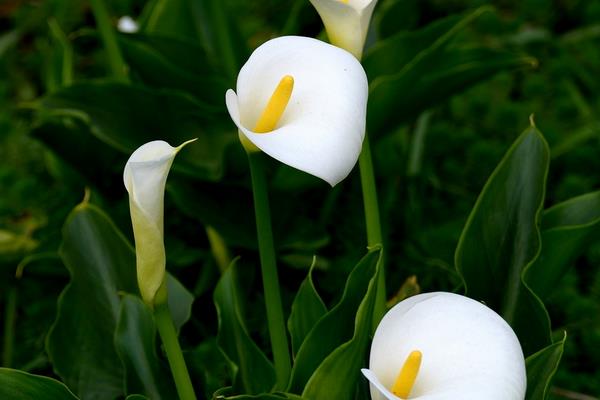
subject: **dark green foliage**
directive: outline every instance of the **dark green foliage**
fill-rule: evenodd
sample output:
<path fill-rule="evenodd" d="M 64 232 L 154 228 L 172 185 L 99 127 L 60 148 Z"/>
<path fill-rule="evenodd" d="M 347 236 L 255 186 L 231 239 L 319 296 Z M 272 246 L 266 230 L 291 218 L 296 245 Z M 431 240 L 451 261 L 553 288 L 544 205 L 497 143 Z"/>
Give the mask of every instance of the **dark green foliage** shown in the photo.
<path fill-rule="evenodd" d="M 58 399 L 93 398 L 174 398 L 172 379 L 149 311 L 137 296 L 134 255 L 122 171 L 128 155 L 143 142 L 162 138 L 174 146 L 195 137 L 200 139 L 179 154 L 168 181 L 165 216 L 167 251 L 171 299 L 184 352 L 199 397 L 247 400 L 367 398 L 368 387 L 357 369 L 367 365 L 373 295 L 372 282 L 382 250 L 367 250 L 358 171 L 333 190 L 312 177 L 270 160 L 267 165 L 278 265 L 295 369 L 286 393 L 275 392 L 268 335 L 266 331 L 249 176 L 245 157 L 224 105 L 224 90 L 235 87 L 237 72 L 253 49 L 269 38 L 284 34 L 321 35 L 322 23 L 308 1 L 174 0 L 106 0 L 114 25 L 121 15 L 131 15 L 140 21 L 139 33 L 117 35 L 129 82 L 117 83 L 108 68 L 106 53 L 87 2 L 7 0 L 0 5 L 0 327 L 2 366 L 18 369 L 0 369 L 0 399 Z M 600 393 L 600 252 L 599 248 L 600 94 L 599 1 L 504 1 L 378 0 L 363 62 L 370 82 L 368 123 L 374 154 L 385 239 L 386 278 L 390 298 L 414 274 L 422 291 L 444 290 L 462 292 L 491 306 L 513 325 L 526 352 L 529 384 L 526 400 L 563 399 L 566 391 L 594 396 Z M 212 226 L 223 238 L 231 255 L 242 258 L 224 272 L 216 266 L 204 227 Z M 519 136 L 533 113 L 536 124 Z M 339 386 L 339 374 L 350 384 Z"/>

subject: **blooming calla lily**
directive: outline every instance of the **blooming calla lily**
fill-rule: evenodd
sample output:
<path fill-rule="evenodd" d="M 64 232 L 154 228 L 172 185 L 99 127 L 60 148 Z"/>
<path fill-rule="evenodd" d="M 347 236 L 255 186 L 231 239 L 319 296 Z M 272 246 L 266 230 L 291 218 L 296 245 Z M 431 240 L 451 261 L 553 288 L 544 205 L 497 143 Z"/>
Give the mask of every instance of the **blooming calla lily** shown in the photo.
<path fill-rule="evenodd" d="M 518 339 L 508 324 L 496 313 L 481 303 L 463 296 L 442 292 L 417 295 L 404 300 L 391 309 L 384 317 L 376 330 L 371 349 L 369 369 L 363 369 L 363 373 L 371 383 L 371 396 L 373 400 L 395 400 L 399 399 L 432 400 L 523 400 L 526 392 L 526 377 L 524 357 Z"/>
<path fill-rule="evenodd" d="M 180 149 L 191 141 L 187 142 L 176 148 L 163 141 L 153 141 L 143 145 L 133 152 L 126 164 L 123 177 L 125 186 L 129 194 L 131 216 L 134 233 L 136 252 L 137 276 L 140 292 L 143 300 L 150 305 L 154 305 L 156 301 L 155 297 L 164 280 L 166 259 L 163 238 L 163 217 L 165 185 L 169 171 L 175 156 Z"/>
<path fill-rule="evenodd" d="M 310 0 L 322 19 L 331 42 L 337 46 L 345 49 L 353 54 L 357 59 L 361 59 L 364 45 L 371 17 L 377 0 Z"/>
<path fill-rule="evenodd" d="M 368 84 L 365 72 L 359 62 L 348 52 L 318 40 L 304 37 L 288 36 L 270 40 L 256 49 L 240 71 L 237 81 L 237 93 L 230 89 L 226 94 L 226 104 L 231 117 L 238 128 L 243 142 L 247 140 L 255 147 L 283 163 L 323 179 L 333 186 L 346 177 L 355 165 L 361 150 L 365 132 Z"/>

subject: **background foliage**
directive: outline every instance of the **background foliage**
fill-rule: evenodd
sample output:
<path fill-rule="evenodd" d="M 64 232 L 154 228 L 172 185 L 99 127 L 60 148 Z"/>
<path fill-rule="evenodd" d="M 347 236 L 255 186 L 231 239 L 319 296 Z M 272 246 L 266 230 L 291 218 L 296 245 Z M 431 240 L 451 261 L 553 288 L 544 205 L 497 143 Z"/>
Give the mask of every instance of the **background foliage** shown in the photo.
<path fill-rule="evenodd" d="M 169 179 L 165 213 L 168 266 L 179 294 L 181 338 L 199 392 L 209 397 L 224 385 L 257 394 L 271 386 L 269 374 L 248 381 L 252 369 L 268 370 L 268 335 L 265 331 L 249 180 L 245 157 L 224 106 L 224 90 L 235 85 L 236 73 L 253 48 L 277 34 L 323 35 L 321 22 L 308 1 L 169 1 L 106 1 L 115 20 L 124 14 L 139 17 L 142 33 L 117 37 L 129 70 L 129 83 L 114 78 L 88 2 L 7 0 L 0 5 L 0 305 L 2 310 L 3 366 L 62 379 L 75 394 L 101 398 L 145 391 L 168 397 L 173 389 L 151 336 L 138 352 L 127 352 L 135 327 L 153 325 L 138 303 L 132 278 L 117 267 L 132 263 L 130 219 L 121 174 L 129 153 L 145 141 L 162 138 L 175 145 L 195 136 L 200 140 L 180 154 Z M 544 302 L 552 325 L 538 303 L 532 312 L 553 331 L 533 332 L 532 345 L 524 344 L 527 356 L 553 342 L 546 357 L 558 357 L 556 350 L 567 331 L 563 360 L 548 391 L 550 398 L 572 398 L 573 393 L 600 395 L 600 249 L 598 238 L 600 172 L 600 98 L 600 0 L 540 0 L 487 2 L 474 0 L 379 0 L 364 61 L 371 85 L 369 118 L 384 226 L 389 290 L 400 298 L 416 291 L 463 290 L 455 264 L 465 278 L 467 292 L 484 286 L 468 235 L 477 237 L 477 224 L 488 224 L 486 193 L 511 193 L 515 187 L 535 187 L 525 220 L 536 238 L 511 267 L 522 277 L 516 288 Z M 360 185 L 357 171 L 333 190 L 316 179 L 271 161 L 271 203 L 285 309 L 291 311 L 292 345 L 300 358 L 308 330 L 327 310 L 352 308 L 351 329 L 359 304 L 349 304 L 342 295 L 349 272 L 366 275 L 374 252 L 366 256 Z M 102 381 L 73 373 L 59 363 L 65 349 L 91 337 L 82 321 L 65 321 L 66 307 L 90 307 L 110 332 L 91 346 L 80 362 L 92 368 L 102 359 L 111 371 Z M 115 268 L 103 285 L 117 290 L 92 296 L 83 305 L 67 299 L 75 289 L 88 293 L 93 286 L 73 269 L 98 260 L 92 234 L 99 230 L 112 239 L 112 260 L 99 261 Z M 230 254 L 242 257 L 226 274 L 211 251 L 207 226 L 220 233 Z M 481 294 L 497 311 L 507 308 L 491 280 Z M 76 263 L 69 248 L 87 230 L 88 249 Z M 294 319 L 293 304 L 311 304 L 313 320 Z M 300 393 L 312 371 L 296 371 L 291 385 Z M 242 344 L 250 359 L 239 360 L 226 347 L 232 340 Z M 218 317 L 235 327 L 224 331 L 244 333 L 224 339 Z M 540 355 L 531 360 L 530 374 L 544 373 Z M 146 376 L 133 373 L 139 365 L 150 366 Z M 531 398 L 543 398 L 546 387 L 537 388 Z M 330 338 L 335 348 L 351 337 Z M 509 177 L 496 186 L 489 175 Z M 319 385 L 309 384 L 305 390 L 314 396 Z M 357 387 L 357 398 L 364 398 L 364 382 Z M 57 396 L 65 395 L 66 388 L 57 387 Z M 327 380 L 326 368 L 316 377 Z"/>

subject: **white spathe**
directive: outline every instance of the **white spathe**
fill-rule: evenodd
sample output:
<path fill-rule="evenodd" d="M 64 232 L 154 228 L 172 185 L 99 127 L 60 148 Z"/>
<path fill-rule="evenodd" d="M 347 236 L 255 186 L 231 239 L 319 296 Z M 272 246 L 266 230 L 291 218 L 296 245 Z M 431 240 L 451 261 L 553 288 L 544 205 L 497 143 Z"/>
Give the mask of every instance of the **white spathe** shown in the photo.
<path fill-rule="evenodd" d="M 132 153 L 126 164 L 123 177 L 125 186 L 129 194 L 130 210 L 135 241 L 136 253 L 137 279 L 142 298 L 148 305 L 154 305 L 156 293 L 164 281 L 166 259 L 163 238 L 163 226 L 164 194 L 167 177 L 173 161 L 178 151 L 191 141 L 186 142 L 176 148 L 163 141 L 158 140 L 144 144 Z"/>
<path fill-rule="evenodd" d="M 345 178 L 355 165 L 361 150 L 365 133 L 368 84 L 365 72 L 359 62 L 348 52 L 318 40 L 304 37 L 288 36 L 269 40 L 255 50 L 240 71 L 237 81 L 237 93 L 230 89 L 226 94 L 226 104 L 230 115 L 242 135 L 259 149 L 283 163 L 323 179 L 333 186 Z M 253 129 L 279 82 L 286 74 L 294 77 L 294 86 L 290 100 L 281 118 L 273 131 L 266 133 L 254 133 Z"/>
<path fill-rule="evenodd" d="M 367 33 L 373 11 L 378 0 L 310 0 L 310 1 L 319 14 L 324 24 L 331 43 L 332 43 L 351 52 L 357 59 L 361 59 Z"/>
<path fill-rule="evenodd" d="M 526 374 L 524 357 L 517 337 L 508 324 L 495 312 L 483 304 L 464 296 L 443 292 L 433 292 L 411 297 L 399 303 L 386 314 L 376 330 L 371 349 L 369 370 L 364 369 L 363 373 L 371 383 L 371 396 L 373 400 L 396 400 L 400 398 L 391 393 L 391 388 L 410 351 L 417 350 L 422 351 L 422 363 L 409 399 L 426 400 L 523 400 L 526 392 Z"/>

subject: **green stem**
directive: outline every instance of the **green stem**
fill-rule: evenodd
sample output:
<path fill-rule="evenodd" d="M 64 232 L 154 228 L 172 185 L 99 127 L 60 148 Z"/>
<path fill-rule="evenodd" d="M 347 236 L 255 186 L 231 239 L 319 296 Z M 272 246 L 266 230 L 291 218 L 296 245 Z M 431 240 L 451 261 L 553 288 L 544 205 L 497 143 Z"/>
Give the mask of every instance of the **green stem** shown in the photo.
<path fill-rule="evenodd" d="M 362 189 L 367 232 L 367 239 L 369 247 L 380 244 L 383 245 L 383 241 L 379 210 L 375 177 L 368 134 L 366 133 L 363 143 L 363 147 L 359 159 L 359 165 Z M 385 312 L 386 306 L 386 298 L 385 275 L 384 264 L 382 260 L 379 271 L 378 286 L 374 316 L 374 323 L 376 326 Z"/>
<path fill-rule="evenodd" d="M 154 313 L 156 324 L 163 343 L 180 400 L 196 400 L 195 394 L 178 340 L 176 331 L 167 303 L 155 305 Z"/>
<path fill-rule="evenodd" d="M 119 48 L 116 35 L 110 20 L 109 14 L 103 0 L 90 0 L 91 5 L 98 29 L 106 50 L 108 60 L 113 76 L 120 81 L 124 82 L 128 82 L 129 80 L 125 63 Z"/>
<path fill-rule="evenodd" d="M 277 385 L 278 389 L 284 389 L 290 376 L 291 363 L 282 305 L 271 225 L 271 221 L 266 179 L 264 171 L 264 160 L 261 152 L 253 151 L 248 151 L 248 156 L 251 172 L 258 239 L 264 291 L 268 324 L 277 379 Z"/>
<path fill-rule="evenodd" d="M 17 288 L 13 286 L 8 290 L 5 308 L 4 333 L 3 356 L 2 365 L 7 368 L 12 366 L 15 332 L 16 313 L 17 303 Z"/>

